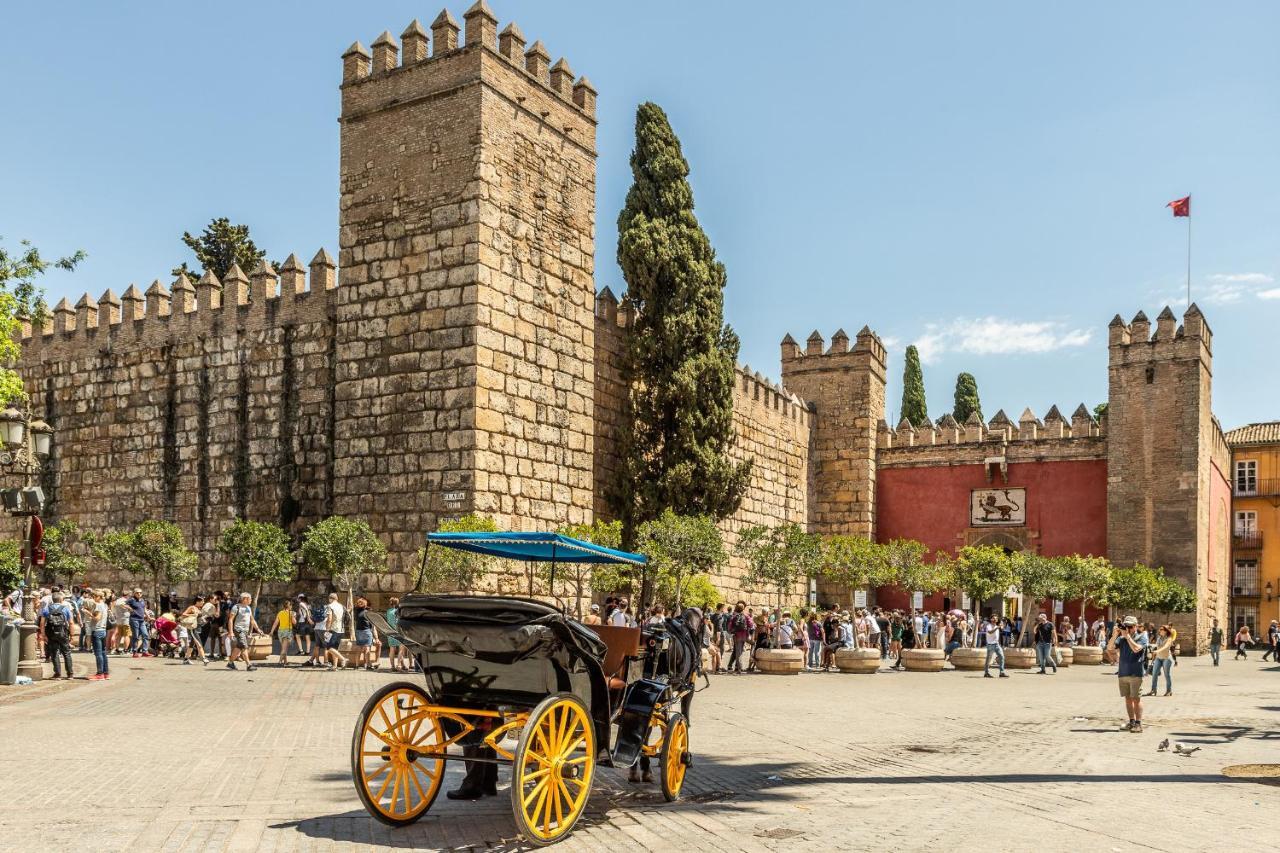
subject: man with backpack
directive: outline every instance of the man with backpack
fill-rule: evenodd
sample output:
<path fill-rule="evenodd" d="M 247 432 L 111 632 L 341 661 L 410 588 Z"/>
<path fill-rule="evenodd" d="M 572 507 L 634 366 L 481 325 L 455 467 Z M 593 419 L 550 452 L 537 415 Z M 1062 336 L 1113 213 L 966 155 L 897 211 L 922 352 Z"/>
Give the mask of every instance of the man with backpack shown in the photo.
<path fill-rule="evenodd" d="M 738 601 L 727 621 L 727 630 L 732 639 L 732 656 L 729 663 L 728 672 L 743 673 L 742 657 L 747 640 L 751 637 L 755 629 L 753 621 L 746 611 L 745 601 Z"/>
<path fill-rule="evenodd" d="M 63 602 L 63 595 L 61 591 L 52 592 L 50 603 L 41 608 L 39 616 L 39 629 L 44 639 L 46 652 L 52 659 L 54 670 L 54 678 L 64 678 L 71 681 L 73 674 L 70 643 L 73 614 L 70 606 Z M 65 661 L 66 675 L 62 676 L 62 665 Z"/>

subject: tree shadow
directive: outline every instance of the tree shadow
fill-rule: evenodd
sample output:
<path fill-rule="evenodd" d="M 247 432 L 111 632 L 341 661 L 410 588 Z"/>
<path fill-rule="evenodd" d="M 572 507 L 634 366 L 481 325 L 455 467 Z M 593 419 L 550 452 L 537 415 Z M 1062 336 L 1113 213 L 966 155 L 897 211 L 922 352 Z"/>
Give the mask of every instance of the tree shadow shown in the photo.
<path fill-rule="evenodd" d="M 1271 741 L 1280 741 L 1280 729 L 1262 729 L 1251 726 L 1235 724 L 1209 724 L 1198 731 L 1180 732 L 1170 732 L 1170 737 L 1175 737 L 1185 743 L 1212 745 L 1222 745 L 1232 743 L 1241 739 Z"/>

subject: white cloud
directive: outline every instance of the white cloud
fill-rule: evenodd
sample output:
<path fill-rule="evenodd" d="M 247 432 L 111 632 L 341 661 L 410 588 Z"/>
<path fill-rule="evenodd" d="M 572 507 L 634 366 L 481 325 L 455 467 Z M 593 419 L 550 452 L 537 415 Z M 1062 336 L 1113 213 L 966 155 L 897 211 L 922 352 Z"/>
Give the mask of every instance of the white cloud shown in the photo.
<path fill-rule="evenodd" d="M 978 318 L 959 318 L 943 324 L 933 323 L 926 325 L 924 333 L 914 341 L 923 363 L 932 363 L 945 352 L 959 352 L 982 355 L 1001 354 L 1042 354 L 1066 348 L 1082 346 L 1091 341 L 1093 332 L 1087 329 L 1071 328 L 1058 321 L 1020 321 L 989 316 Z"/>
<path fill-rule="evenodd" d="M 1273 284 L 1275 280 L 1273 276 L 1263 273 L 1250 272 L 1246 273 L 1219 273 L 1208 276 L 1206 284 L 1201 288 L 1201 294 L 1196 294 L 1193 288 L 1193 299 L 1212 305 L 1226 305 L 1237 303 L 1250 296 L 1257 296 L 1264 299 L 1276 297 L 1262 296 L 1265 286 Z"/>
<path fill-rule="evenodd" d="M 1280 299 L 1280 288 L 1273 288 L 1269 289 L 1263 290 L 1257 293 L 1258 298 L 1266 300 L 1275 300 Z"/>
<path fill-rule="evenodd" d="M 1269 284 L 1274 282 L 1274 277 L 1263 273 L 1238 273 L 1236 274 L 1214 274 L 1209 277 L 1211 281 L 1251 284 Z"/>

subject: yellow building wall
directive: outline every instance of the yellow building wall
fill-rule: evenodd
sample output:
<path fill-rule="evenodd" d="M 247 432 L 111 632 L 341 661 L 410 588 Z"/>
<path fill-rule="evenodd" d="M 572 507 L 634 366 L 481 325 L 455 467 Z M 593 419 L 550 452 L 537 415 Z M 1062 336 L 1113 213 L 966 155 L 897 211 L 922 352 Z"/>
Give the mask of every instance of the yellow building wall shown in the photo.
<path fill-rule="evenodd" d="M 1256 636 L 1265 639 L 1267 627 L 1271 620 L 1280 620 L 1280 445 L 1235 447 L 1232 454 L 1233 534 L 1237 511 L 1254 511 L 1257 516 L 1257 529 L 1261 536 L 1261 551 L 1246 550 L 1236 547 L 1239 541 L 1233 539 L 1232 570 L 1234 574 L 1236 560 L 1257 558 L 1259 567 L 1258 596 L 1232 596 L 1232 622 L 1237 605 L 1256 604 L 1258 612 L 1257 622 L 1252 627 Z M 1257 493 L 1254 497 L 1241 494 L 1236 479 L 1237 461 L 1256 460 L 1258 464 Z M 1269 582 L 1272 590 L 1270 601 L 1265 590 Z M 1233 574 L 1233 589 L 1236 584 Z"/>

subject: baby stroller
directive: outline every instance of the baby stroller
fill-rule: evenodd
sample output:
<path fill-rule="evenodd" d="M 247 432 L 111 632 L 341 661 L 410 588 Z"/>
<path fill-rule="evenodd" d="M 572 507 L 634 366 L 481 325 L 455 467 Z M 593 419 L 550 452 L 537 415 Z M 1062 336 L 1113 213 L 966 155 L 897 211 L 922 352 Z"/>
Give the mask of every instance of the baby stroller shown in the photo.
<path fill-rule="evenodd" d="M 177 635 L 177 624 L 170 613 L 166 613 L 155 619 L 154 628 L 156 640 L 157 654 L 166 657 L 176 657 L 179 649 L 179 639 Z"/>

